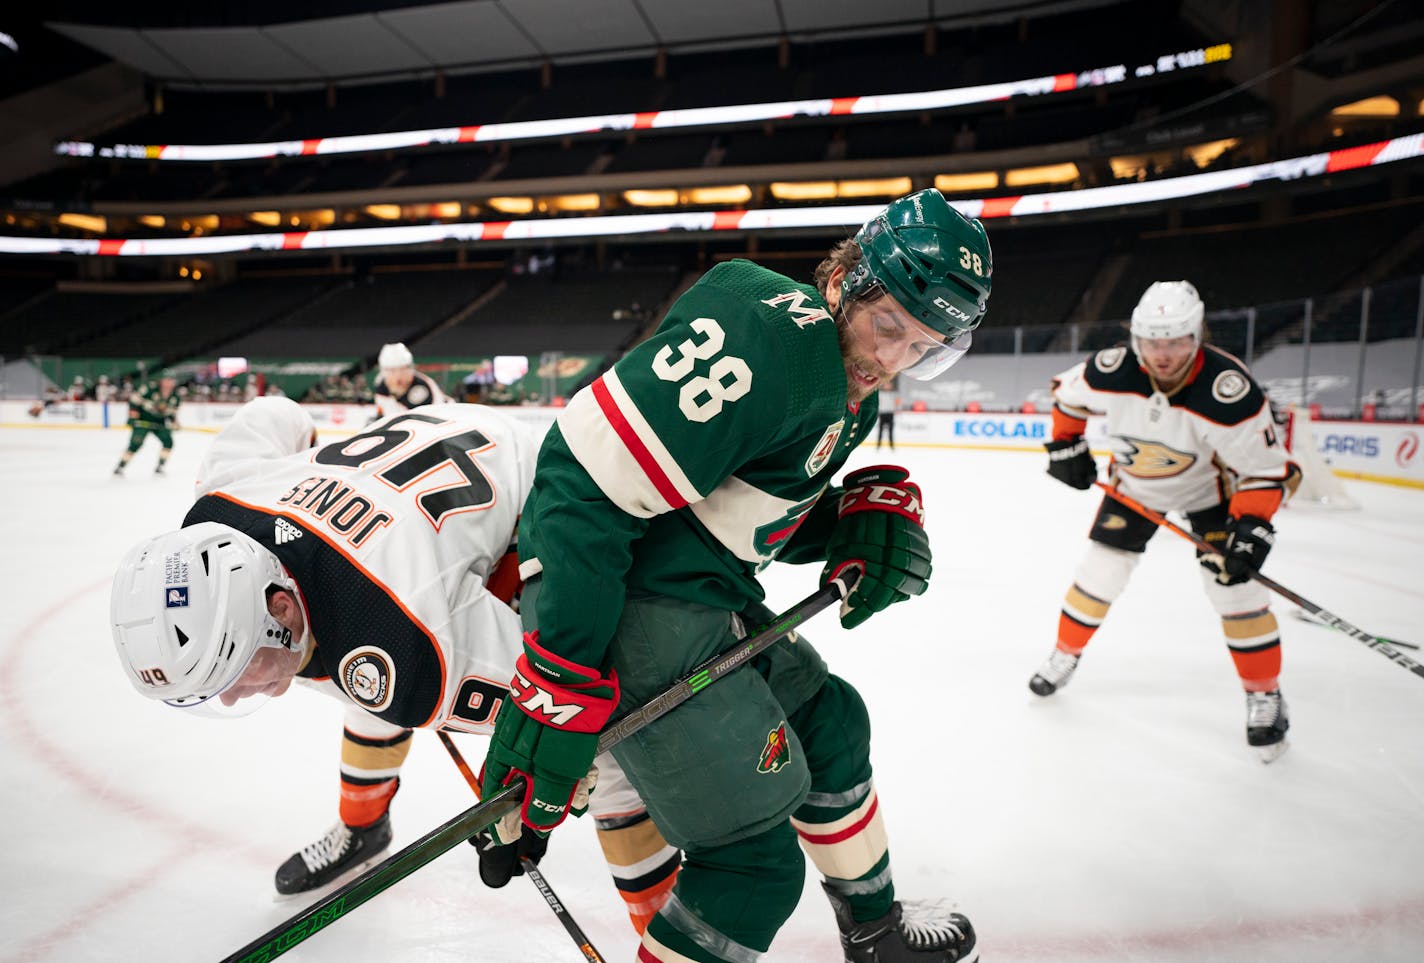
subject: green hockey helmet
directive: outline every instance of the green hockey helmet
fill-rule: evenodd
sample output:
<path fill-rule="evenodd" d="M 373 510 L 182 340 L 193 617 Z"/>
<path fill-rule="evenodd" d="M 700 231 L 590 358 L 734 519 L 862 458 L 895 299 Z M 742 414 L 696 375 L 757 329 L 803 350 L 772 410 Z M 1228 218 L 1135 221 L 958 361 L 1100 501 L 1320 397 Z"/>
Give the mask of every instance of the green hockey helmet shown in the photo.
<path fill-rule="evenodd" d="M 981 223 L 955 210 L 937 189 L 926 189 L 895 200 L 862 227 L 855 237 L 863 255 L 859 262 L 842 280 L 841 297 L 854 300 L 873 296 L 877 288 L 893 296 L 912 316 L 951 341 L 978 326 L 985 313 L 992 283 L 992 259 L 989 241 Z"/>

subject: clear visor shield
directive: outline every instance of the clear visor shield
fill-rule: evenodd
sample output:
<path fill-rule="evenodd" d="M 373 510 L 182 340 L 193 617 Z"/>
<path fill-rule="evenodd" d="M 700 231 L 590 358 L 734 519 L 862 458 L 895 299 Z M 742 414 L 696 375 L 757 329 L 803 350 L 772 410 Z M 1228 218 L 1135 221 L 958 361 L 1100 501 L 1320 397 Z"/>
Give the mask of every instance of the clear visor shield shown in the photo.
<path fill-rule="evenodd" d="M 967 352 L 975 338 L 967 330 L 951 340 L 940 340 L 927 329 L 917 325 L 887 325 L 874 322 L 872 328 L 876 342 L 876 359 L 889 366 L 891 375 L 906 375 L 922 383 L 944 373 Z"/>
<path fill-rule="evenodd" d="M 294 639 L 291 632 L 269 614 L 264 617 L 258 629 L 258 641 L 246 663 L 229 684 L 209 696 L 167 700 L 166 704 L 200 716 L 223 718 L 245 716 L 257 710 L 271 698 L 284 693 L 300 668 L 308 639 Z"/>
<path fill-rule="evenodd" d="M 963 357 L 972 344 L 972 333 L 967 331 L 946 342 L 932 341 L 922 344 L 918 342 L 911 349 L 919 352 L 918 359 L 903 369 L 902 373 L 915 380 L 928 381 L 941 374 Z"/>

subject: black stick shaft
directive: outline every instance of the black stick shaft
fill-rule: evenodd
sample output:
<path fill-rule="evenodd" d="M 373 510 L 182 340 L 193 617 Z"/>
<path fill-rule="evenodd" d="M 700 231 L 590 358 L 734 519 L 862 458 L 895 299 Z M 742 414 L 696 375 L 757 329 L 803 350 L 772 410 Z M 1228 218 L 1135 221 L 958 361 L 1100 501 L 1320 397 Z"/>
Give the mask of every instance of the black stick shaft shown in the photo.
<path fill-rule="evenodd" d="M 526 857 L 521 857 L 520 861 L 525 873 L 534 884 L 585 957 L 588 963 L 607 963 L 599 953 L 564 906 L 534 862 Z"/>
<path fill-rule="evenodd" d="M 1417 676 L 1424 678 L 1424 666 L 1388 645 L 1385 640 L 1370 634 L 1258 572 L 1251 572 L 1250 577 L 1269 589 L 1293 602 L 1322 622 L 1356 639 Z M 1210 554 L 1219 554 L 1206 541 L 1104 482 L 1098 480 L 1095 484 L 1110 496 L 1138 514 L 1170 530 L 1191 542 L 1199 549 Z"/>
<path fill-rule="evenodd" d="M 1297 619 L 1308 624 L 1330 628 L 1329 623 L 1322 622 L 1304 610 L 1298 609 L 1292 613 Z M 1381 636 L 1375 636 L 1381 641 L 1391 646 L 1415 650 L 1421 649 L 1418 644 Z"/>
<path fill-rule="evenodd" d="M 526 780 L 517 775 L 505 788 L 435 829 L 294 916 L 223 959 L 222 963 L 265 963 L 281 955 L 510 812 L 523 801 Z M 693 696 L 698 691 L 754 658 L 804 621 L 845 596 L 858 580 L 859 572 L 852 569 L 797 604 L 753 636 L 738 643 L 730 652 L 715 655 L 694 669 L 692 673 L 600 734 L 598 752 L 605 751 Z"/>
<path fill-rule="evenodd" d="M 534 862 L 524 856 L 519 861 L 527 876 L 536 887 L 560 922 L 573 939 L 589 963 L 606 963 L 557 896 Z M 437 735 L 478 800 L 482 794 L 477 777 L 447 732 L 438 729 Z"/>

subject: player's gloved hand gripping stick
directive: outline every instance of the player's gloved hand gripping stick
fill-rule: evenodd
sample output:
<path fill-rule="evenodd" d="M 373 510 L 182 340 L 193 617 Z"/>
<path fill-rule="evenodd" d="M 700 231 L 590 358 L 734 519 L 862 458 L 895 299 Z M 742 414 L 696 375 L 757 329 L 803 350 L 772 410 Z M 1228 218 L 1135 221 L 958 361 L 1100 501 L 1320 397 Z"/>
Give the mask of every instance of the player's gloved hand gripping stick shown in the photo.
<path fill-rule="evenodd" d="M 1365 632 L 1257 571 L 1251 570 L 1249 577 L 1298 605 L 1321 621 L 1356 639 L 1420 677 L 1424 679 L 1424 666 L 1393 648 L 1385 640 Z M 1097 481 L 1096 485 L 1101 488 L 1111 497 L 1143 517 L 1175 533 L 1194 544 L 1201 551 L 1215 554 L 1217 550 L 1191 532 L 1175 524 L 1161 514 L 1145 506 L 1105 482 Z"/>
<path fill-rule="evenodd" d="M 524 802 L 525 781 L 518 777 L 493 796 L 453 818 L 224 959 L 223 963 L 265 963 L 283 954 L 376 895 L 494 823 Z M 730 649 L 705 661 L 682 680 L 605 729 L 598 738 L 597 752 L 605 751 L 694 696 L 697 692 L 750 661 L 812 616 L 847 596 L 861 575 L 853 567 L 780 615 L 770 624 Z"/>
<path fill-rule="evenodd" d="M 537 866 L 547 844 L 547 837 L 531 831 L 523 835 L 516 845 L 493 847 L 493 839 L 488 830 L 469 840 L 480 850 L 480 874 L 485 884 L 497 888 L 506 884 L 512 875 L 527 875 L 589 963 L 606 963 L 605 959 L 594 946 L 555 893 Z M 437 735 L 478 799 L 481 795 L 480 783 L 447 732 L 440 730 Z M 538 852 L 525 852 L 526 844 Z"/>
<path fill-rule="evenodd" d="M 828 582 L 855 568 L 863 574 L 858 585 L 844 597 L 840 612 L 841 626 L 850 630 L 889 606 L 925 592 L 932 569 L 932 556 L 924 524 L 924 511 L 920 486 L 908 480 L 908 472 L 900 466 L 880 465 L 854 470 L 843 479 L 843 491 L 837 503 L 838 520 L 829 537 L 823 581 Z"/>

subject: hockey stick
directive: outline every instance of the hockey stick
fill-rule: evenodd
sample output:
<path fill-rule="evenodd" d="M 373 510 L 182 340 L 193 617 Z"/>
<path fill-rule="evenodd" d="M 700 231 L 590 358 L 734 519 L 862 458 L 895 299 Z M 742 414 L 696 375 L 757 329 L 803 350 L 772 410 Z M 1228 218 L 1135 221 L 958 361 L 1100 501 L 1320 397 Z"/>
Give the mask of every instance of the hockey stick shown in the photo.
<path fill-rule="evenodd" d="M 503 789 L 430 832 L 227 957 L 221 963 L 265 963 L 281 955 L 510 812 L 522 803 L 526 781 L 518 776 Z M 700 691 L 754 658 L 809 618 L 846 596 L 859 579 L 859 571 L 850 569 L 792 607 L 754 635 L 738 642 L 736 646 L 703 662 L 687 676 L 601 733 L 596 751 L 603 752 L 642 729 Z"/>
<path fill-rule="evenodd" d="M 1319 627 L 1331 627 L 1330 623 L 1322 621 L 1304 610 L 1296 607 L 1291 612 L 1292 617 L 1305 623 Z M 1420 645 L 1395 639 L 1377 636 L 1378 640 L 1391 646 L 1415 650 L 1420 650 Z"/>
<path fill-rule="evenodd" d="M 557 896 L 533 861 L 521 856 L 520 863 L 525 873 L 534 884 L 589 963 L 606 963 Z M 481 799 L 481 789 L 478 779 L 447 732 L 438 729 L 437 735 L 458 768 L 475 794 L 477 800 Z"/>
<path fill-rule="evenodd" d="M 1259 572 L 1249 572 L 1250 578 L 1298 605 L 1321 622 L 1339 630 L 1372 648 L 1402 667 L 1424 679 L 1424 666 L 1391 647 L 1386 640 L 1370 634 L 1297 594 Z M 1145 506 L 1099 479 L 1094 483 L 1114 499 L 1143 517 L 1183 537 L 1205 553 L 1216 555 L 1220 554 L 1203 539 L 1174 523 L 1161 514 Z"/>

